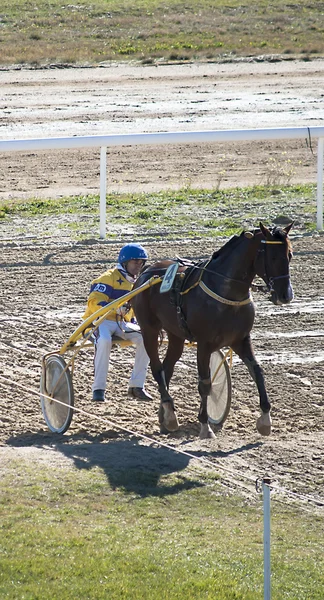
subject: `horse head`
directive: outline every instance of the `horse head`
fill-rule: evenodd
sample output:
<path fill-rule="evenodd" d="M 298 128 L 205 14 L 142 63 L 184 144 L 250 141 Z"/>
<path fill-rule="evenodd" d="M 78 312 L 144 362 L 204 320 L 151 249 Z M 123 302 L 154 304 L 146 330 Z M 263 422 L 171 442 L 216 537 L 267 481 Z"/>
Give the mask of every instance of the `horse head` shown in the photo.
<path fill-rule="evenodd" d="M 287 304 L 291 302 L 293 298 L 293 291 L 290 280 L 289 266 L 292 256 L 292 248 L 288 235 L 293 223 L 284 228 L 275 227 L 271 230 L 266 227 L 260 221 L 260 230 L 254 235 L 260 242 L 255 265 L 256 274 L 262 278 L 266 284 L 270 293 L 270 300 L 276 305 Z"/>

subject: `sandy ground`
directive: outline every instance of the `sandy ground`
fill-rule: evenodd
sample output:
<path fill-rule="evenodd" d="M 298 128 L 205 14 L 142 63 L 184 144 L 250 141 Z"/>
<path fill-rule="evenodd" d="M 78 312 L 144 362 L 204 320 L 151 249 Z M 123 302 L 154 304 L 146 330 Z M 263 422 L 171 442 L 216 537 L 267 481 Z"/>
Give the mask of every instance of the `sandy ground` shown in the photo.
<path fill-rule="evenodd" d="M 284 61 L 280 62 L 239 62 L 227 64 L 197 64 L 146 66 L 114 64 L 92 69 L 7 70 L 1 72 L 0 140 L 109 134 L 286 127 L 316 126 L 324 123 L 323 82 L 324 60 L 309 62 Z M 139 146 L 111 147 L 108 151 L 108 190 L 143 191 L 178 188 L 183 186 L 202 187 L 230 186 L 265 183 L 273 174 L 278 181 L 315 181 L 317 141 L 312 140 L 313 154 L 305 139 L 277 141 L 173 145 L 155 147 Z M 99 148 L 43 152 L 0 154 L 0 198 L 30 196 L 58 196 L 67 194 L 99 193 Z"/>
<path fill-rule="evenodd" d="M 69 431 L 62 437 L 49 433 L 39 406 L 40 361 L 44 353 L 60 347 L 80 323 L 90 280 L 115 261 L 121 242 L 75 243 L 58 237 L 34 241 L 21 237 L 13 221 L 10 239 L 2 234 L 0 268 L 0 376 L 0 410 L 0 455 L 3 466 L 16 457 L 53 463 L 60 461 L 81 468 L 84 463 L 113 465 L 114 456 L 125 465 L 134 451 L 139 465 L 153 467 L 162 472 L 165 456 L 164 448 L 148 453 L 149 440 L 138 439 L 138 433 L 207 460 L 222 470 L 225 486 L 253 495 L 255 478 L 268 474 L 276 486 L 290 490 L 289 502 L 305 493 L 314 499 L 309 508 L 323 508 L 323 464 L 324 422 L 323 381 L 324 299 L 323 274 L 324 237 L 318 234 L 308 236 L 301 230 L 293 236 L 294 258 L 290 269 L 296 298 L 289 307 L 273 307 L 259 291 L 255 295 L 258 316 L 252 333 L 257 356 L 262 364 L 273 409 L 273 432 L 270 438 L 261 438 L 254 427 L 258 413 L 257 391 L 244 366 L 235 359 L 232 370 L 233 399 L 229 417 L 214 441 L 199 442 L 197 414 L 199 405 L 194 349 L 187 349 L 178 364 L 171 385 L 180 423 L 179 433 L 161 438 L 157 421 L 158 392 L 149 373 L 147 387 L 155 399 L 146 405 L 127 399 L 127 384 L 135 350 L 114 350 L 108 384 L 107 401 L 102 407 L 91 404 L 92 352 L 90 348 L 77 358 L 73 377 L 76 406 L 90 414 L 75 414 Z M 324 62 L 306 63 L 268 63 L 145 67 L 115 66 L 95 69 L 1 72 L 5 112 L 1 122 L 2 138 L 9 138 L 138 131 L 321 124 L 323 113 L 321 80 Z M 250 145 L 235 147 L 196 147 L 159 149 L 118 149 L 109 156 L 110 176 L 114 189 L 150 189 L 182 184 L 188 176 L 194 185 L 211 185 L 219 156 L 231 157 L 223 184 L 236 185 L 257 180 L 269 157 L 287 150 L 293 162 L 301 160 L 298 181 L 314 180 L 316 161 L 305 144 L 296 142 L 272 149 L 264 143 L 259 150 Z M 98 157 L 87 151 L 75 153 L 51 153 L 39 155 L 4 154 L 0 157 L 2 197 L 37 194 L 86 193 L 98 187 Z M 186 238 L 185 232 L 181 241 L 144 240 L 152 259 L 183 254 L 196 260 L 213 252 L 212 241 Z M 34 220 L 32 226 L 41 232 L 45 222 Z M 187 457 L 179 469 L 192 461 Z"/>
<path fill-rule="evenodd" d="M 194 349 L 187 349 L 177 366 L 171 386 L 180 424 L 180 431 L 173 435 L 160 437 L 158 422 L 158 391 L 149 373 L 146 386 L 154 398 L 153 402 L 144 404 L 127 398 L 128 379 L 135 353 L 132 348 L 114 350 L 109 377 L 106 403 L 100 407 L 91 403 L 92 364 L 92 348 L 82 352 L 76 360 L 73 378 L 76 407 L 88 413 L 76 413 L 68 432 L 62 437 L 48 431 L 39 406 L 40 359 L 46 352 L 60 348 L 80 322 L 90 279 L 113 261 L 119 246 L 110 242 L 97 244 L 30 244 L 26 241 L 1 243 L 0 298 L 2 308 L 0 338 L 1 357 L 0 362 L 0 455 L 4 462 L 14 455 L 26 458 L 31 448 L 30 460 L 34 460 L 36 450 L 47 455 L 50 462 L 69 456 L 72 464 L 88 460 L 95 465 L 95 457 L 106 456 L 111 468 L 113 448 L 118 455 L 125 450 L 127 460 L 129 445 L 123 443 L 132 439 L 132 445 L 146 448 L 149 442 L 138 438 L 138 433 L 214 462 L 221 472 L 228 487 L 253 494 L 254 479 L 268 473 L 276 485 L 299 494 L 307 494 L 323 505 L 323 464 L 324 423 L 323 380 L 324 299 L 323 276 L 324 237 L 316 234 L 312 237 L 298 236 L 294 241 L 294 257 L 291 269 L 296 300 L 288 307 L 273 307 L 260 292 L 254 293 L 257 310 L 257 316 L 253 336 L 256 353 L 264 369 L 269 393 L 273 408 L 273 434 L 265 440 L 256 431 L 255 424 L 258 413 L 258 401 L 256 389 L 245 368 L 238 360 L 234 360 L 232 371 L 232 408 L 222 431 L 218 432 L 215 441 L 199 441 L 197 376 Z M 213 250 L 211 242 L 197 240 L 194 244 L 187 239 L 182 242 L 145 242 L 152 258 L 188 254 L 197 259 Z M 139 464 L 152 468 L 151 456 L 137 448 L 136 453 Z M 106 448 L 113 439 L 114 446 Z M 161 451 L 161 462 L 166 453 Z M 66 447 L 72 444 L 75 451 Z"/>

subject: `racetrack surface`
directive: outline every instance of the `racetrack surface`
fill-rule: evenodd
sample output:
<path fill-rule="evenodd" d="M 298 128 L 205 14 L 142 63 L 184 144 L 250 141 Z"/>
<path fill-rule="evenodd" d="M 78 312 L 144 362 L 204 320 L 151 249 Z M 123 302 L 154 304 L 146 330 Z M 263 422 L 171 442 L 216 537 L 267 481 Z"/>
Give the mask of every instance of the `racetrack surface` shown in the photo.
<path fill-rule="evenodd" d="M 295 298 L 291 306 L 274 307 L 261 292 L 254 292 L 257 314 L 253 335 L 256 354 L 264 369 L 269 396 L 272 403 L 273 433 L 269 438 L 263 438 L 257 433 L 255 425 L 258 414 L 258 399 L 255 386 L 242 363 L 234 359 L 232 370 L 233 399 L 229 417 L 214 441 L 199 441 L 197 376 L 194 348 L 187 348 L 175 371 L 170 390 L 175 402 L 181 430 L 174 435 L 160 436 L 157 416 L 159 401 L 158 391 L 149 373 L 146 386 L 155 399 L 150 404 L 127 398 L 128 379 L 134 356 L 134 348 L 113 350 L 106 403 L 99 406 L 91 403 L 92 363 L 93 348 L 84 351 L 76 358 L 74 374 L 75 405 L 90 415 L 75 413 L 69 430 L 63 437 L 48 431 L 40 409 L 38 392 L 41 372 L 41 355 L 61 347 L 80 323 L 90 280 L 115 261 L 120 244 L 107 242 L 89 244 L 43 243 L 31 243 L 26 240 L 1 243 L 1 348 L 0 375 L 12 382 L 0 380 L 0 401 L 1 411 L 0 454 L 3 460 L 12 456 L 13 448 L 19 447 L 24 456 L 35 457 L 35 448 L 58 450 L 47 454 L 49 462 L 70 452 L 65 445 L 75 445 L 77 454 L 80 443 L 89 459 L 113 440 L 117 453 L 121 450 L 116 441 L 134 440 L 147 446 L 150 441 L 137 439 L 140 434 L 214 462 L 221 471 L 229 487 L 253 494 L 254 479 L 267 473 L 275 484 L 300 494 L 309 494 L 319 502 L 323 502 L 323 451 L 324 433 L 323 370 L 324 304 L 323 271 L 324 237 L 316 234 L 293 238 L 294 256 L 291 269 Z M 195 259 L 208 256 L 215 247 L 211 241 L 154 242 L 145 240 L 151 259 L 181 255 Z"/>
<path fill-rule="evenodd" d="M 73 379 L 77 407 L 107 421 L 75 413 L 70 429 L 63 437 L 51 434 L 47 429 L 39 405 L 40 358 L 47 352 L 60 347 L 80 323 L 91 280 L 115 262 L 121 244 L 130 232 L 110 232 L 117 236 L 102 243 L 95 239 L 76 244 L 60 234 L 60 220 L 15 219 L 2 227 L 0 269 L 0 375 L 9 381 L 0 380 L 0 455 L 3 465 L 17 455 L 50 462 L 68 455 L 73 463 L 81 452 L 90 457 L 106 455 L 112 464 L 114 448 L 117 457 L 121 447 L 117 442 L 137 442 L 141 434 L 212 461 L 222 472 L 228 487 L 253 495 L 254 480 L 266 474 L 278 485 L 300 494 L 308 494 L 323 503 L 323 463 L 324 423 L 323 378 L 324 300 L 323 271 L 324 237 L 318 234 L 306 235 L 302 228 L 292 230 L 294 257 L 290 270 L 296 298 L 288 307 L 275 307 L 259 292 L 254 294 L 257 311 L 253 337 L 256 354 L 263 366 L 272 407 L 273 434 L 265 440 L 255 431 L 258 403 L 256 388 L 243 365 L 235 359 L 232 370 L 233 398 L 229 417 L 214 441 L 199 442 L 197 416 L 199 404 L 194 349 L 186 349 L 176 368 L 170 389 L 176 404 L 180 426 L 178 434 L 160 437 L 157 415 L 159 401 L 157 389 L 149 373 L 147 387 L 154 397 L 152 404 L 127 399 L 128 378 L 134 357 L 134 349 L 113 350 L 106 403 L 100 407 L 91 403 L 92 349 L 77 357 Z M 4 105 L 0 133 L 2 139 L 129 132 L 321 125 L 323 117 L 323 60 L 308 62 L 266 62 L 146 67 L 125 65 L 91 69 L 2 71 Z M 291 160 L 291 181 L 316 181 L 316 143 L 313 155 L 305 140 L 254 144 L 206 145 L 166 148 L 121 148 L 108 152 L 109 176 L 108 189 L 135 191 L 172 188 L 190 184 L 194 187 L 213 187 L 218 182 L 221 187 L 265 182 L 271 157 L 290 170 L 285 161 Z M 0 198 L 99 193 L 99 157 L 97 151 L 60 152 L 0 155 Z M 140 236 L 135 240 L 144 243 L 152 260 L 179 255 L 195 260 L 209 256 L 216 246 L 212 240 L 187 238 L 184 233 L 182 239 L 166 241 L 164 237 Z M 159 451 L 153 453 L 158 465 Z M 150 441 L 139 441 L 146 448 Z"/>

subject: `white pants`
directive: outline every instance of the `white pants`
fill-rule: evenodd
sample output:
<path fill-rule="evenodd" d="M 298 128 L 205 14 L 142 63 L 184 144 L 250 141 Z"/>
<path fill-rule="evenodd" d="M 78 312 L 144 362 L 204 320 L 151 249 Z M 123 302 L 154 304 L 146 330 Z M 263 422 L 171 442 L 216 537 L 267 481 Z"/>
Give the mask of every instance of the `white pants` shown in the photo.
<path fill-rule="evenodd" d="M 92 387 L 93 391 L 97 389 L 105 390 L 106 387 L 112 341 L 112 334 L 124 339 L 130 340 L 135 344 L 136 348 L 134 367 L 129 382 L 129 387 L 138 387 L 143 388 L 146 377 L 149 359 L 145 349 L 142 336 L 136 328 L 132 329 L 132 325 L 122 321 L 118 324 L 114 321 L 110 320 L 105 320 L 99 326 L 96 332 L 94 366 L 94 381 Z"/>

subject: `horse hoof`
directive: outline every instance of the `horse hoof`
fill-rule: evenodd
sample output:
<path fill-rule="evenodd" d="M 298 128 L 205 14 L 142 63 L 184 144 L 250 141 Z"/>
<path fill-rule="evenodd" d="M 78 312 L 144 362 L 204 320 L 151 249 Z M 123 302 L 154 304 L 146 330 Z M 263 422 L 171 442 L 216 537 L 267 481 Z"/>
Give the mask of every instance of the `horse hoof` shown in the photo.
<path fill-rule="evenodd" d="M 161 428 L 165 428 L 167 432 L 174 432 L 178 430 L 179 429 L 179 425 L 177 417 L 172 407 L 171 403 L 165 403 L 162 408 L 163 410 L 163 419 L 160 419 L 160 426 Z"/>
<path fill-rule="evenodd" d="M 201 424 L 201 427 L 199 437 L 201 440 L 208 439 L 215 439 L 216 437 L 214 433 L 209 424 Z"/>
<path fill-rule="evenodd" d="M 160 425 L 160 433 L 163 434 L 167 434 L 172 433 L 178 430 L 179 430 L 179 425 L 177 419 L 176 422 L 169 422 L 167 425 L 163 423 L 161 424 Z"/>
<path fill-rule="evenodd" d="M 166 433 L 174 432 L 178 430 L 179 429 L 179 425 L 177 417 L 174 414 L 174 418 L 167 421 L 168 422 L 164 421 L 160 428 L 163 429 L 161 428 L 165 429 Z"/>
<path fill-rule="evenodd" d="M 257 419 L 257 423 L 256 426 L 259 433 L 263 436 L 269 436 L 271 433 L 271 421 L 270 414 L 268 413 L 264 413 Z"/>
<path fill-rule="evenodd" d="M 160 434 L 165 435 L 169 433 L 169 432 L 163 424 L 160 424 Z"/>

